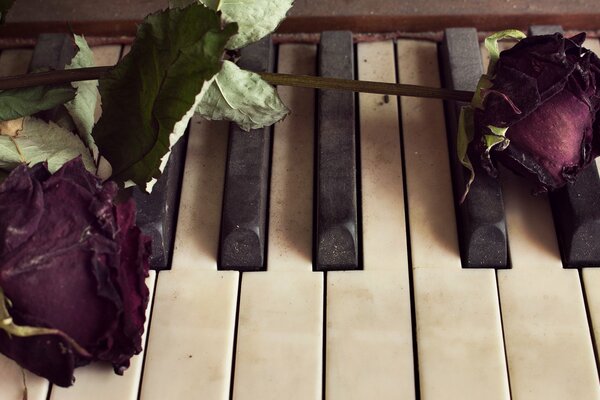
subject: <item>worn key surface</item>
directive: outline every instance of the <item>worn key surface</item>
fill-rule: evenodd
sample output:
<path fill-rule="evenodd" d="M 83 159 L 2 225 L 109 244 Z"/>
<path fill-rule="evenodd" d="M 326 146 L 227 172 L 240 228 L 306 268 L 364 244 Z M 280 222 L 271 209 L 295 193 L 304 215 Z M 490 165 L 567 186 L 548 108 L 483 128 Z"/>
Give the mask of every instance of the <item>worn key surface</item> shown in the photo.
<path fill-rule="evenodd" d="M 262 270 L 266 267 L 265 260 L 267 217 L 267 203 L 270 155 L 271 126 L 246 132 L 232 122 L 230 128 L 221 227 L 219 268 L 246 271 Z M 270 35 L 260 41 L 241 49 L 241 57 L 238 64 L 241 68 L 257 72 L 272 72 L 274 63 L 274 51 Z"/>
<path fill-rule="evenodd" d="M 317 142 L 317 193 L 315 261 L 315 270 L 344 270 L 359 269 L 356 178 L 355 98 L 352 92 L 325 90 L 318 90 L 317 121 L 318 125 Z M 352 33 L 345 31 L 341 32 L 323 32 L 319 49 L 319 76 L 354 79 L 354 57 Z"/>
<path fill-rule="evenodd" d="M 415 383 L 408 256 L 405 217 L 402 162 L 397 98 L 372 94 L 359 94 L 362 202 L 364 265 L 363 271 L 333 271 L 327 273 L 326 326 L 325 398 L 329 400 L 416 398 Z M 375 43 L 358 43 L 357 49 L 358 78 L 363 80 L 396 82 L 394 47 L 393 41 Z"/>
<path fill-rule="evenodd" d="M 137 208 L 136 224 L 144 233 L 152 238 L 152 254 L 149 261 L 151 269 L 158 270 L 170 268 L 171 257 L 175 233 L 177 212 L 179 204 L 179 199 L 187 139 L 187 135 L 179 140 L 171 149 L 169 160 L 162 174 L 155 184 L 151 193 L 146 193 L 137 187 L 133 188 L 132 195 L 136 202 Z"/>
<path fill-rule="evenodd" d="M 159 272 L 157 282 L 145 360 L 140 398 L 145 400 L 152 399 L 229 399 L 229 394 L 239 277 L 239 272 L 217 270 L 218 241 L 227 143 L 227 123 L 208 121 L 194 116 L 191 121 L 172 266 L 171 270 Z"/>
<path fill-rule="evenodd" d="M 504 351 L 495 270 L 461 268 L 457 235 L 442 101 L 438 100 L 402 97 L 400 102 L 406 173 L 406 185 L 414 293 L 419 382 L 419 391 L 421 399 L 510 399 Z M 436 44 L 423 41 L 399 40 L 397 45 L 399 82 L 403 83 L 440 86 Z"/>
<path fill-rule="evenodd" d="M 600 177 L 593 163 L 580 173 L 575 181 L 549 195 L 556 227 L 563 262 L 565 267 L 600 267 Z M 530 33 L 535 35 L 552 34 L 556 32 L 564 33 L 560 25 L 544 25 L 530 27 Z"/>
<path fill-rule="evenodd" d="M 275 126 L 274 130 L 270 199 L 268 261 L 267 272 L 243 273 L 241 285 L 232 399 L 265 400 L 293 399 L 306 400 L 322 398 L 323 291 L 324 283 L 323 273 L 312 271 L 312 194 L 313 182 L 314 90 L 279 86 L 278 90 L 283 101 L 294 112 Z M 316 48 L 310 45 L 279 45 L 278 70 L 285 73 L 315 74 Z"/>
<path fill-rule="evenodd" d="M 503 198 L 499 182 L 474 163 L 476 177 L 464 202 L 459 204 L 471 173 L 459 163 L 456 149 L 458 121 L 461 106 L 466 104 L 452 101 L 446 101 L 447 126 L 450 157 L 453 175 L 454 190 L 462 265 L 467 267 L 507 268 L 508 253 Z M 444 40 L 441 47 L 442 63 L 446 87 L 457 90 L 474 90 L 483 72 L 477 34 L 475 28 L 453 28 L 445 30 Z"/>

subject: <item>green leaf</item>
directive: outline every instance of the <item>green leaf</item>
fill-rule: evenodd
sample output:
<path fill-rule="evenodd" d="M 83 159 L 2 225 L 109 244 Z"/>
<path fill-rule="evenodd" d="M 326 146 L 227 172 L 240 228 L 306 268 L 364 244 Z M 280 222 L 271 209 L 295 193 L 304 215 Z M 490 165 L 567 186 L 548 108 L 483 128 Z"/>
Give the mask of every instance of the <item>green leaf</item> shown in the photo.
<path fill-rule="evenodd" d="M 468 147 L 474 137 L 474 109 L 470 106 L 463 106 L 460 113 L 457 137 L 457 148 L 458 158 L 462 165 L 470 171 L 470 176 L 465 188 L 465 190 L 461 198 L 460 203 L 464 202 L 465 199 L 475 178 L 475 172 L 468 155 Z"/>
<path fill-rule="evenodd" d="M 0 121 L 11 120 L 26 116 L 32 115 L 38 112 L 54 108 L 63 104 L 71 100 L 75 97 L 75 91 L 69 83 L 63 85 L 47 86 L 41 86 L 0 91 Z"/>
<path fill-rule="evenodd" d="M 257 129 L 271 125 L 286 116 L 290 112 L 280 99 L 275 89 L 261 78 L 258 74 L 241 69 L 231 61 L 225 61 L 222 68 L 202 98 L 196 111 L 206 118 L 213 120 L 224 120 L 235 121 L 243 130 Z"/>
<path fill-rule="evenodd" d="M 179 0 L 170 0 L 171 7 L 180 7 L 188 5 L 197 1 L 202 3 L 208 7 L 222 12 L 223 20 L 229 22 L 236 22 L 239 26 L 239 33 L 231 39 L 226 47 L 229 49 L 237 49 L 259 40 L 275 30 L 284 18 L 293 4 L 293 0 Z"/>
<path fill-rule="evenodd" d="M 8 12 L 13 5 L 15 1 L 16 0 L 0 0 L 0 24 L 2 24 L 5 22 L 6 16 Z"/>
<path fill-rule="evenodd" d="M 92 133 L 100 152 L 112 166 L 114 180 L 124 183 L 130 181 L 142 187 L 159 176 L 167 161 L 170 148 L 183 133 L 211 79 L 219 72 L 225 44 L 237 31 L 236 24 L 229 24 L 222 28 L 218 13 L 199 4 L 195 4 L 183 9 L 171 9 L 148 16 L 138 30 L 137 37 L 130 52 L 100 81 L 103 112 Z"/>
<path fill-rule="evenodd" d="M 483 92 L 487 89 L 492 88 L 493 84 L 488 75 L 485 74 L 480 77 L 472 99 L 471 104 L 473 108 L 484 109 L 483 104 L 484 97 Z"/>
<path fill-rule="evenodd" d="M 85 166 L 90 172 L 95 172 L 95 163 L 89 151 L 78 136 L 64 129 L 52 122 L 48 123 L 36 118 L 28 117 L 24 120 L 23 129 L 16 137 L 0 136 L 0 169 L 11 170 L 20 164 L 25 163 L 33 165 L 47 160 L 50 172 L 55 172 L 66 162 L 81 155 Z"/>
<path fill-rule="evenodd" d="M 490 125 L 486 127 L 493 133 L 491 135 L 489 134 L 483 136 L 483 140 L 485 145 L 485 153 L 489 158 L 489 154 L 492 149 L 497 146 L 500 146 L 499 150 L 504 150 L 510 144 L 510 140 L 506 137 L 506 133 L 509 127 L 498 127 Z"/>
<path fill-rule="evenodd" d="M 92 150 L 95 155 L 96 147 L 91 133 L 94 125 L 95 119 L 94 115 L 98 96 L 98 80 L 86 81 L 73 82 L 72 85 L 76 90 L 76 94 L 74 99 L 66 103 L 65 106 L 75 125 L 80 136 L 88 148 Z M 74 35 L 75 42 L 79 50 L 65 69 L 72 69 L 90 67 L 94 67 L 94 60 L 92 52 L 83 36 Z"/>
<path fill-rule="evenodd" d="M 6 332 L 9 336 L 26 337 L 45 335 L 58 335 L 74 348 L 73 349 L 82 355 L 88 357 L 92 356 L 73 339 L 65 333 L 57 329 L 17 325 L 13 320 L 9 312 L 10 300 L 6 297 L 2 288 L 0 286 L 0 329 Z"/>
<path fill-rule="evenodd" d="M 490 57 L 490 61 L 488 67 L 487 76 L 493 76 L 494 67 L 496 63 L 499 58 L 500 50 L 499 51 L 498 41 L 507 38 L 511 38 L 519 40 L 525 38 L 526 36 L 522 31 L 512 29 L 497 32 L 489 36 L 485 39 L 485 46 L 488 52 Z"/>

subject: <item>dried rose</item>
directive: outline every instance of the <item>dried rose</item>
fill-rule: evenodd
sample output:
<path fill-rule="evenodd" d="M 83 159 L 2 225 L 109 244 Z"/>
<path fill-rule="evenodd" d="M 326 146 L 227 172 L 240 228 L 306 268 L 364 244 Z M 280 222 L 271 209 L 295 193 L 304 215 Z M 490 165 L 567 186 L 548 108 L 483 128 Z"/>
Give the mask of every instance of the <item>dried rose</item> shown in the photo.
<path fill-rule="evenodd" d="M 594 53 L 582 47 L 585 37 L 583 33 L 569 39 L 557 33 L 553 35 L 534 36 L 523 39 L 512 48 L 501 53 L 497 61 L 488 74 L 489 82 L 480 86 L 481 106 L 474 109 L 475 133 L 471 151 L 482 157 L 484 167 L 492 174 L 497 173 L 493 161 L 497 160 L 520 175 L 526 176 L 536 183 L 538 191 L 555 190 L 574 180 L 578 172 L 593 161 L 600 152 L 600 126 L 597 118 L 600 107 L 600 61 Z"/>
<path fill-rule="evenodd" d="M 120 375 L 129 365 L 130 358 L 141 351 L 141 338 L 149 292 L 144 281 L 148 271 L 149 239 L 134 226 L 135 206 L 132 201 L 117 205 L 113 203 L 117 190 L 115 183 L 102 183 L 85 169 L 81 159 L 77 158 L 67 163 L 52 176 L 43 163 L 30 169 L 23 165 L 16 168 L 0 186 L 0 298 L 0 314 L 11 314 L 0 323 L 0 351 L 24 367 L 60 386 L 70 386 L 73 382 L 73 369 L 93 361 L 111 362 Z"/>

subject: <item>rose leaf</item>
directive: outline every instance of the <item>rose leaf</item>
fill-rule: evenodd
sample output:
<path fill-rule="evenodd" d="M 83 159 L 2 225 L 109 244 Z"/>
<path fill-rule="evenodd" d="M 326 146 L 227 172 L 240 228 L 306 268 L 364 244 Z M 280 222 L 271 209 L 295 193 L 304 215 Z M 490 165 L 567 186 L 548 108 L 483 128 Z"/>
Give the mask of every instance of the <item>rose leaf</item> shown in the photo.
<path fill-rule="evenodd" d="M 489 78 L 489 76 L 484 74 L 480 78 L 474 93 L 474 95 L 471 101 L 471 106 L 474 108 L 483 109 L 484 92 L 492 87 L 493 84 Z"/>
<path fill-rule="evenodd" d="M 510 141 L 506 136 L 506 132 L 508 131 L 508 127 L 498 127 L 489 125 L 487 127 L 492 133 L 483 136 L 485 147 L 485 152 L 488 156 L 493 147 L 499 146 L 499 150 L 504 150 L 509 145 Z"/>
<path fill-rule="evenodd" d="M 24 117 L 13 120 L 3 121 L 0 122 L 0 135 L 12 137 L 16 137 L 23 129 L 23 125 Z"/>
<path fill-rule="evenodd" d="M 149 191 L 152 185 L 145 185 L 159 176 L 167 161 L 170 148 L 184 132 L 186 127 L 211 79 L 219 72 L 225 44 L 237 31 L 235 23 L 222 26 L 219 14 L 197 3 L 182 9 L 171 9 L 149 15 L 139 28 L 131 50 L 99 83 L 103 107 L 102 115 L 92 132 L 100 153 L 112 166 L 112 179 L 121 183 L 132 182 Z"/>
<path fill-rule="evenodd" d="M 237 49 L 259 40 L 275 30 L 284 18 L 293 4 L 293 0 L 255 0 L 251 1 L 245 0 L 170 0 L 171 7 L 181 7 L 198 1 L 210 8 L 222 12 L 223 19 L 227 22 L 236 22 L 239 26 L 239 30 L 238 34 L 231 38 L 227 45 L 227 49 Z"/>
<path fill-rule="evenodd" d="M 97 150 L 91 135 L 92 130 L 95 120 L 94 116 L 98 94 L 98 80 L 92 80 L 86 81 L 73 82 L 72 85 L 76 90 L 76 94 L 74 99 L 66 103 L 65 106 L 74 123 L 78 133 L 86 145 L 95 154 Z M 94 60 L 92 52 L 83 36 L 74 35 L 75 43 L 79 50 L 65 69 L 74 69 L 94 66 Z"/>
<path fill-rule="evenodd" d="M 499 58 L 500 50 L 498 45 L 498 41 L 509 38 L 520 40 L 526 37 L 524 33 L 518 30 L 514 29 L 510 29 L 498 32 L 497 32 L 489 36 L 485 39 L 485 46 L 489 54 L 490 58 L 487 75 L 492 77 L 495 65 Z"/>
<path fill-rule="evenodd" d="M 221 70 L 209 87 L 202 98 L 196 110 L 200 114 L 207 119 L 216 120 L 226 120 L 235 121 L 243 130 L 257 129 L 271 125 L 286 116 L 290 112 L 279 97 L 275 89 L 255 73 L 241 69 L 231 61 L 225 61 Z"/>
<path fill-rule="evenodd" d="M 0 136 L 0 169 L 10 170 L 23 163 L 32 165 L 42 162 L 48 162 L 48 168 L 52 173 L 59 169 L 66 162 L 80 155 L 87 170 L 95 172 L 95 164 L 90 152 L 78 136 L 52 122 L 48 122 L 32 117 L 26 117 L 23 123 L 23 129 L 17 137 Z"/>
<path fill-rule="evenodd" d="M 71 100 L 75 97 L 75 89 L 68 83 L 63 85 L 47 86 L 40 86 L 25 88 L 12 89 L 0 91 L 0 121 L 13 120 L 22 117 L 32 115 L 38 112 L 51 109 L 61 105 Z"/>
<path fill-rule="evenodd" d="M 470 171 L 470 176 L 465 188 L 465 190 L 461 198 L 460 203 L 464 202 L 465 199 L 475 178 L 475 172 L 468 155 L 468 148 L 474 137 L 474 111 L 472 107 L 468 106 L 463 106 L 460 113 L 457 137 L 457 152 L 458 158 L 462 165 Z"/>

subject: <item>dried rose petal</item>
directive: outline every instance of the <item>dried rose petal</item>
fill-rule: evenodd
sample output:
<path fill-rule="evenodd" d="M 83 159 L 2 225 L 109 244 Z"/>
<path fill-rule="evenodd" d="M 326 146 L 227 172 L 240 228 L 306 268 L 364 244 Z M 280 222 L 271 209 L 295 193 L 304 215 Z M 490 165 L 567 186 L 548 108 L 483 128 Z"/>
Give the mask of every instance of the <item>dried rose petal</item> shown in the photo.
<path fill-rule="evenodd" d="M 73 368 L 95 360 L 111 361 L 120 372 L 128 365 L 129 358 L 140 351 L 145 309 L 148 301 L 148 290 L 143 282 L 148 270 L 148 241 L 133 224 L 135 208 L 132 202 L 116 206 L 112 203 L 118 189 L 114 183 L 101 184 L 97 178 L 88 172 L 79 158 L 69 162 L 52 176 L 42 164 L 30 169 L 23 166 L 16 168 L 0 187 L 0 285 L 12 303 L 11 314 L 17 324 L 58 329 L 73 339 L 93 357 L 82 356 L 65 341 L 50 335 L 22 338 L 10 337 L 0 330 L 0 351 L 18 362 L 24 367 L 62 386 L 71 385 L 73 378 Z M 127 210 L 128 220 L 120 219 L 121 210 Z"/>
<path fill-rule="evenodd" d="M 595 54 L 581 46 L 585 37 L 584 33 L 568 39 L 557 33 L 553 35 L 534 36 L 523 39 L 511 49 L 501 53 L 492 78 L 493 85 L 483 102 L 484 110 L 475 109 L 476 135 L 471 152 L 482 154 L 481 137 L 490 133 L 489 126 L 507 128 L 506 136 L 511 144 L 504 150 L 492 150 L 492 157 L 522 175 L 528 176 L 538 182 L 538 190 L 553 190 L 573 181 L 577 173 L 590 163 L 600 152 L 600 129 L 596 120 L 600 106 L 600 61 Z M 495 166 L 484 157 L 484 166 L 494 174 Z"/>

